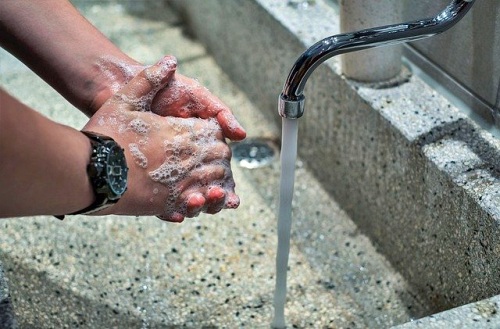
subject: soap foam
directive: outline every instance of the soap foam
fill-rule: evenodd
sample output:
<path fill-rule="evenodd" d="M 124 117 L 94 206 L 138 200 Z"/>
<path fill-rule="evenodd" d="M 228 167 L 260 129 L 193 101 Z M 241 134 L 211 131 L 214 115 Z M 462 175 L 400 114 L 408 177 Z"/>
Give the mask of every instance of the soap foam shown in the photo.
<path fill-rule="evenodd" d="M 143 66 L 139 65 L 132 65 L 121 60 L 113 56 L 104 56 L 96 63 L 97 68 L 101 73 L 110 83 L 110 87 L 113 93 L 115 93 L 120 90 L 123 86 L 121 81 L 129 81 L 143 69 Z"/>
<path fill-rule="evenodd" d="M 149 171 L 149 175 L 152 180 L 163 185 L 168 195 L 165 201 L 164 208 L 166 217 L 173 217 L 187 214 L 187 200 L 178 200 L 186 188 L 187 180 L 193 170 L 202 170 L 207 158 L 213 158 L 214 147 L 221 142 L 217 137 L 223 134 L 216 118 L 204 119 L 195 118 L 201 114 L 210 118 L 224 108 L 222 104 L 218 103 L 210 107 L 210 113 L 206 112 L 204 104 L 208 103 L 206 98 L 199 98 L 198 88 L 205 88 L 198 84 L 191 85 L 174 78 L 168 85 L 170 97 L 163 97 L 159 102 L 159 108 L 167 108 L 172 105 L 177 110 L 176 115 L 186 118 L 165 117 L 169 122 L 170 126 L 177 135 L 163 142 L 165 157 L 163 163 L 153 170 Z M 131 131 L 143 137 L 128 146 L 135 163 L 142 168 L 148 168 L 148 159 L 141 150 L 148 142 L 148 135 L 152 129 L 159 130 L 161 125 L 157 123 L 150 124 L 139 118 L 134 118 L 130 121 L 130 112 L 121 109 L 105 117 L 99 117 L 99 125 L 111 125 L 120 133 Z M 151 70 L 145 70 L 146 77 L 154 87 L 152 91 L 141 97 L 129 97 L 120 93 L 117 94 L 118 100 L 131 106 L 135 111 L 146 112 L 151 112 L 151 102 L 161 86 L 162 81 L 169 70 L 175 69 L 176 61 L 172 58 L 166 58 L 162 64 L 162 72 Z M 228 178 L 231 174 L 230 163 L 228 159 L 218 159 L 209 164 L 222 166 L 226 176 L 216 181 L 208 180 L 187 186 L 191 190 L 195 191 L 207 185 L 214 186 L 219 186 L 225 190 L 234 190 L 234 182 Z M 112 79 L 117 67 L 121 74 L 132 79 L 143 67 L 128 66 L 116 60 L 110 70 L 106 71 Z M 227 200 L 227 205 L 235 208 L 237 201 Z M 186 131 L 192 131 L 191 141 L 186 141 Z M 160 192 L 157 187 L 152 192 L 152 197 Z"/>
<path fill-rule="evenodd" d="M 142 168 L 147 168 L 148 166 L 148 160 L 146 156 L 140 150 L 138 145 L 134 143 L 130 143 L 129 146 L 129 150 L 134 159 L 135 163 Z"/>
<path fill-rule="evenodd" d="M 144 120 L 137 118 L 133 120 L 128 124 L 128 129 L 129 129 L 137 133 L 137 134 L 144 135 L 148 134 L 151 128 L 151 125 L 144 121 Z"/>
<path fill-rule="evenodd" d="M 154 181 L 162 184 L 167 188 L 169 196 L 165 203 L 165 213 L 167 216 L 176 213 L 187 215 L 187 200 L 180 203 L 178 199 L 186 187 L 181 183 L 188 178 L 193 170 L 201 170 L 207 158 L 210 158 L 214 151 L 216 146 L 220 143 L 216 136 L 220 134 L 221 129 L 218 123 L 215 119 L 201 119 L 195 118 L 183 119 L 170 117 L 166 119 L 171 121 L 172 127 L 178 132 L 185 132 L 187 128 L 192 131 L 197 127 L 197 133 L 191 136 L 191 141 L 193 148 L 187 148 L 184 146 L 186 142 L 185 137 L 176 136 L 172 139 L 163 141 L 165 156 L 164 162 L 157 168 L 149 172 L 150 178 Z M 220 159 L 209 162 L 209 164 L 223 166 L 225 175 L 219 180 L 209 181 L 209 180 L 191 185 L 187 188 L 194 190 L 201 188 L 207 185 L 214 186 L 219 186 L 225 190 L 230 190 L 234 189 L 234 182 L 228 179 L 231 173 L 230 162 L 228 159 Z M 229 206 L 236 207 L 235 203 Z"/>
<path fill-rule="evenodd" d="M 197 83 L 193 85 L 187 84 L 181 80 L 177 79 L 174 79 L 168 83 L 168 89 L 169 97 L 165 97 L 158 101 L 155 107 L 154 112 L 160 115 L 166 116 L 170 114 L 174 114 L 175 116 L 184 118 L 197 117 L 204 111 L 206 101 L 204 98 L 200 99 L 198 95 L 202 94 L 196 91 L 200 88 L 206 89 Z M 168 110 L 173 108 L 176 109 L 172 113 Z"/>

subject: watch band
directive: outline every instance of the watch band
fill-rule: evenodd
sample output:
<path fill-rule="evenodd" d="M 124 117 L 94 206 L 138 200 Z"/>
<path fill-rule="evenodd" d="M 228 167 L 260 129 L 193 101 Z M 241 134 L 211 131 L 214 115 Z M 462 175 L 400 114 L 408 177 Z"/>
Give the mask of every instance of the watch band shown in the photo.
<path fill-rule="evenodd" d="M 112 204 L 116 203 L 117 199 L 114 203 L 109 203 L 107 198 L 102 196 L 100 197 L 96 195 L 96 198 L 93 203 L 89 206 L 81 210 L 68 214 L 67 215 L 75 215 L 79 214 L 88 215 L 111 206 Z M 54 215 L 54 218 L 55 217 L 63 221 L 66 215 Z"/>

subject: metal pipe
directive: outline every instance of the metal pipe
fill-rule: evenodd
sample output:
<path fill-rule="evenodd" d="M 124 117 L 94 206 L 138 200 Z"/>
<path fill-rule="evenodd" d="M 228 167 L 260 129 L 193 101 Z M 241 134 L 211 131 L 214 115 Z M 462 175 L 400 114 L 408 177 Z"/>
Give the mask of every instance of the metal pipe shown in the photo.
<path fill-rule="evenodd" d="M 405 23 L 390 25 L 348 33 L 340 34 L 328 37 L 314 44 L 299 57 L 291 69 L 279 98 L 279 113 L 283 118 L 296 119 L 303 115 L 305 98 L 302 92 L 309 77 L 316 68 L 327 59 L 340 54 L 371 48 L 418 40 L 436 35 L 449 29 L 462 19 L 474 4 L 475 0 L 453 0 L 444 10 L 434 17 Z"/>

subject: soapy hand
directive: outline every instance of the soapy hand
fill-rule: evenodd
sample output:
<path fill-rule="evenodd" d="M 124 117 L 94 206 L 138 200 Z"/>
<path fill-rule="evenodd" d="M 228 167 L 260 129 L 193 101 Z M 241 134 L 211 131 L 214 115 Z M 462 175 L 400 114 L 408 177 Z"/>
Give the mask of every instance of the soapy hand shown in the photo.
<path fill-rule="evenodd" d="M 195 80 L 187 77 L 175 72 L 177 65 L 175 57 L 171 56 L 164 57 L 172 62 L 171 71 L 168 83 L 160 90 L 156 94 L 151 104 L 151 111 L 162 116 L 168 116 L 184 118 L 201 118 L 203 119 L 212 118 L 216 119 L 222 129 L 225 138 L 236 141 L 242 140 L 246 137 L 246 133 L 229 108 L 206 88 L 201 85 Z M 98 109 L 107 99 L 146 67 L 137 63 L 125 63 L 111 57 L 105 57 L 97 66 L 101 72 L 100 76 L 110 80 L 104 84 L 108 86 L 92 100 L 91 110 Z"/>
<path fill-rule="evenodd" d="M 170 116 L 186 118 L 190 117 L 207 118 L 216 118 L 222 129 L 225 137 L 235 141 L 243 140 L 246 136 L 246 133 L 234 116 L 229 108 L 220 100 L 208 91 L 209 90 L 197 82 L 197 81 L 177 73 L 173 77 L 166 87 L 159 91 L 152 103 L 152 111 L 163 116 Z"/>
<path fill-rule="evenodd" d="M 231 152 L 223 137 L 241 136 L 241 131 L 221 128 L 220 120 L 229 122 L 233 119 L 227 117 L 224 107 L 216 113 L 211 110 L 210 115 L 202 115 L 198 118 L 187 115 L 183 117 L 160 116 L 151 111 L 153 102 L 160 96 L 159 91 L 171 89 L 171 94 L 173 98 L 172 81 L 177 62 L 171 57 L 165 57 L 158 63 L 143 70 L 119 91 L 112 96 L 91 118 L 83 130 L 104 134 L 111 137 L 124 148 L 129 168 L 128 188 L 118 203 L 98 214 L 155 215 L 164 220 L 180 222 L 186 217 L 195 217 L 201 212 L 216 213 L 225 208 L 237 208 L 240 200 L 233 190 L 235 186 L 230 167 Z M 203 100 L 206 108 L 212 108 L 207 100 Z M 163 91 L 160 98 L 165 98 L 168 92 Z M 225 134 L 230 131 L 230 135 Z"/>

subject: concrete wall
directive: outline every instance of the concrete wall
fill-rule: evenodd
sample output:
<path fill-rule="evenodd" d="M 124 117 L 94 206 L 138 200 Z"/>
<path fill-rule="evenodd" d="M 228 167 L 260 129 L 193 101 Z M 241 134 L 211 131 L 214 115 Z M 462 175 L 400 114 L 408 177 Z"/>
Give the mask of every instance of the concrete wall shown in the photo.
<path fill-rule="evenodd" d="M 434 63 L 488 104 L 491 108 L 499 106 L 500 78 L 500 36 L 500 2 L 493 0 L 484 0 L 476 2 L 470 14 L 465 18 L 460 27 L 452 30 L 444 35 L 414 43 L 414 47 Z M 412 2 L 406 2 L 406 19 L 417 19 L 421 17 L 433 16 L 448 4 L 450 0 L 422 0 L 416 5 Z"/>
<path fill-rule="evenodd" d="M 500 294 L 500 242 L 498 236 L 500 213 L 500 185 L 498 179 L 498 141 L 480 129 L 444 98 L 414 75 L 409 82 L 394 88 L 378 90 L 346 81 L 338 72 L 338 59 L 331 59 L 314 73 L 305 89 L 306 101 L 305 115 L 300 119 L 299 146 L 300 157 L 359 226 L 360 230 L 368 235 L 393 264 L 437 311 Z M 192 32 L 206 44 L 221 66 L 263 111 L 270 120 L 281 121 L 276 112 L 276 100 L 288 71 L 299 54 L 313 41 L 336 32 L 336 12 L 319 0 L 313 8 L 300 11 L 289 6 L 283 1 L 257 0 L 215 1 L 189 0 L 176 2 Z M 464 29 L 460 22 L 456 30 Z"/>
<path fill-rule="evenodd" d="M 17 329 L 17 324 L 15 320 L 14 315 L 12 308 L 12 304 L 10 295 L 5 276 L 3 268 L 3 265 L 0 261 L 0 328 L 7 329 Z"/>

